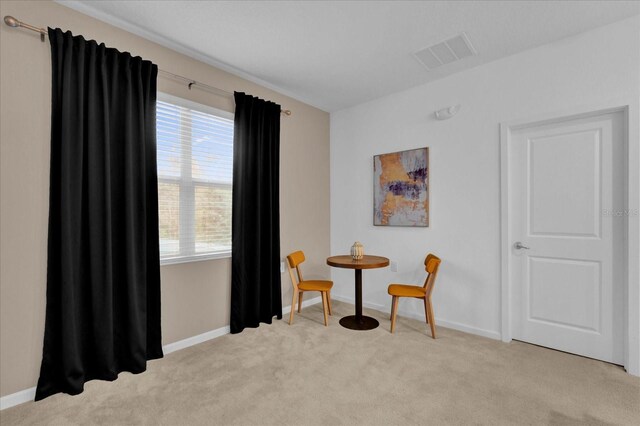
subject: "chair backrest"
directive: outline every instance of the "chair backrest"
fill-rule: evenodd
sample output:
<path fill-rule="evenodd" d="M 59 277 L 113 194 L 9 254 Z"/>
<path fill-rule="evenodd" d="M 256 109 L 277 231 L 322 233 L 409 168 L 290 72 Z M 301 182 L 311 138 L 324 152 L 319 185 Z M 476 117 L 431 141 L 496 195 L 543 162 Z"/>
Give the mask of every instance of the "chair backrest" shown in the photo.
<path fill-rule="evenodd" d="M 441 259 L 431 253 L 426 256 L 424 263 L 425 265 L 425 269 L 428 274 L 423 287 L 425 288 L 427 297 L 430 296 L 434 286 L 437 274 L 441 261 Z"/>
<path fill-rule="evenodd" d="M 293 287 L 296 289 L 298 284 L 303 281 L 302 274 L 300 268 L 300 264 L 305 261 L 305 257 L 303 251 L 297 251 L 292 253 L 287 256 L 287 263 Z M 297 275 L 297 282 L 294 274 L 294 268 Z"/>

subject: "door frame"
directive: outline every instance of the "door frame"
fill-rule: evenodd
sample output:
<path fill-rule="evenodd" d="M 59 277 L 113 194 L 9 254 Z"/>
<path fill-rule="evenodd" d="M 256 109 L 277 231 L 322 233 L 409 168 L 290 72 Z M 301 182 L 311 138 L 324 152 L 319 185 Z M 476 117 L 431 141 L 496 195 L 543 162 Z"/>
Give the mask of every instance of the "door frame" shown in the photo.
<path fill-rule="evenodd" d="M 624 255 L 623 264 L 625 281 L 623 298 L 626 302 L 624 315 L 624 367 L 629 374 L 640 377 L 640 264 L 629 259 L 640 259 L 640 98 L 626 98 L 593 105 L 570 108 L 529 118 L 500 123 L 500 216 L 501 236 L 500 240 L 501 302 L 501 340 L 509 343 L 512 339 L 512 309 L 509 259 L 511 239 L 509 218 L 510 212 L 509 194 L 510 182 L 509 155 L 513 131 L 528 127 L 616 112 L 622 112 L 624 121 L 623 128 L 623 152 L 626 159 L 623 177 L 626 187 L 624 205 L 625 211 L 629 213 L 625 218 L 623 235 Z"/>

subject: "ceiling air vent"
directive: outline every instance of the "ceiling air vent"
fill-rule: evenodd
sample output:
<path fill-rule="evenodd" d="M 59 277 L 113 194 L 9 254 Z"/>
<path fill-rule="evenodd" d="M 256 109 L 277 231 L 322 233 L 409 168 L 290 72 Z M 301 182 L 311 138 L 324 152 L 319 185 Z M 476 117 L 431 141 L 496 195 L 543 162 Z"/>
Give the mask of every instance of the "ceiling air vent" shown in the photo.
<path fill-rule="evenodd" d="M 460 60 L 466 57 L 475 55 L 476 52 L 465 33 L 461 34 L 452 38 L 426 48 L 414 53 L 414 56 L 429 70 L 433 69 L 452 62 Z"/>

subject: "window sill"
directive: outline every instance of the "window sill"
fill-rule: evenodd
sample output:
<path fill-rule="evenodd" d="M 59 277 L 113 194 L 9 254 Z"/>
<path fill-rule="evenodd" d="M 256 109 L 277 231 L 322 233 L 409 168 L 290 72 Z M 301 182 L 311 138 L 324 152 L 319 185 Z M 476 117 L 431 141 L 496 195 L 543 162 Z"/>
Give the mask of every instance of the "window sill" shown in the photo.
<path fill-rule="evenodd" d="M 160 264 L 161 266 L 177 264 L 196 262 L 203 261 L 220 259 L 231 258 L 231 251 L 225 252 L 211 253 L 199 255 L 183 256 L 169 258 L 165 258 L 160 260 Z"/>

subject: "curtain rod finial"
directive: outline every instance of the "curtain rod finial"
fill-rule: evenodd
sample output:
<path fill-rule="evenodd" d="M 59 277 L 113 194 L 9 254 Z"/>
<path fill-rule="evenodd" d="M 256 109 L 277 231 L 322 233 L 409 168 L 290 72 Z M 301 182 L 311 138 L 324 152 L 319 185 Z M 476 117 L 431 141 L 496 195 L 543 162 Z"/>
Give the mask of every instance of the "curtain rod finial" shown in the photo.
<path fill-rule="evenodd" d="M 22 22 L 12 16 L 8 15 L 4 17 L 4 21 L 6 25 L 15 28 L 21 27 L 33 31 L 40 33 L 40 37 L 42 42 L 46 41 L 45 40 L 46 30 L 43 28 L 37 28 L 31 25 Z"/>
<path fill-rule="evenodd" d="M 12 16 L 8 15 L 4 17 L 4 20 L 5 24 L 11 27 L 19 27 L 20 25 L 20 21 L 19 21 L 15 18 Z"/>

